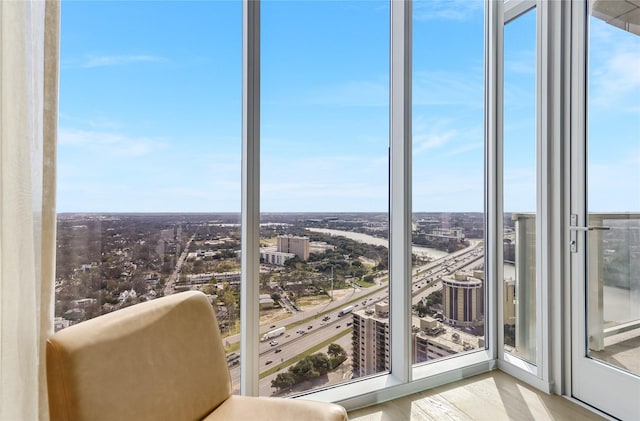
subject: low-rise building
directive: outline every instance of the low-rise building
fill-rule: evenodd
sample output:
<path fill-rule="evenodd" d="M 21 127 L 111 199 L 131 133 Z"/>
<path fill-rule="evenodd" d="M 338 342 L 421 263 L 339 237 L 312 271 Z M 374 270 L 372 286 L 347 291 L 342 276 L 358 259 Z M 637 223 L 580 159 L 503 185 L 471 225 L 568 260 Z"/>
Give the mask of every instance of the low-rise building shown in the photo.
<path fill-rule="evenodd" d="M 260 294 L 259 299 L 259 306 L 261 310 L 270 308 L 274 307 L 275 302 L 271 297 L 269 294 Z"/>
<path fill-rule="evenodd" d="M 413 316 L 413 325 L 414 328 L 412 334 L 414 363 L 420 363 L 476 349 L 480 349 L 484 348 L 484 338 L 474 335 L 463 330 L 444 325 L 437 320 L 428 316 L 420 318 Z"/>
<path fill-rule="evenodd" d="M 297 256 L 293 253 L 288 253 L 277 251 L 275 247 L 271 246 L 271 247 L 260 248 L 260 258 L 263 263 L 275 265 L 280 266 L 284 266 L 285 262 Z"/>

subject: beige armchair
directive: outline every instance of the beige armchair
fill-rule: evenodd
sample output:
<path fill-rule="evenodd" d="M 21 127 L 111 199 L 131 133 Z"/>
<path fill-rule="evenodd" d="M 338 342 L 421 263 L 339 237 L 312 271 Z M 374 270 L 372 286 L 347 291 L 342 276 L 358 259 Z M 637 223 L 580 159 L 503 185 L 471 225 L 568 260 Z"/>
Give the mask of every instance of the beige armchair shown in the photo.
<path fill-rule="evenodd" d="M 185 420 L 347 420 L 346 410 L 338 405 L 294 399 L 237 396 L 231 394 L 231 381 L 215 315 L 205 295 L 197 292 L 185 292 L 136 305 L 72 326 L 53 335 L 47 342 L 47 378 L 51 419 L 68 421 L 133 420 L 176 421 Z"/>

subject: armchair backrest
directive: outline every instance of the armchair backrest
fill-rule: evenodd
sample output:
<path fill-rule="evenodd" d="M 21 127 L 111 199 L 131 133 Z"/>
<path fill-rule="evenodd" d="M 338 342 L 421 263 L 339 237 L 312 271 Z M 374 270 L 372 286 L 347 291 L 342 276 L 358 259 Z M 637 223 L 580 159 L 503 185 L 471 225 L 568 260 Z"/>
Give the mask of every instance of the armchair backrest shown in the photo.
<path fill-rule="evenodd" d="M 133 420 L 200 420 L 230 396 L 231 381 L 214 311 L 205 295 L 198 292 L 185 292 L 142 303 L 71 326 L 53 335 L 47 342 L 47 378 L 51 419 L 68 421 Z"/>

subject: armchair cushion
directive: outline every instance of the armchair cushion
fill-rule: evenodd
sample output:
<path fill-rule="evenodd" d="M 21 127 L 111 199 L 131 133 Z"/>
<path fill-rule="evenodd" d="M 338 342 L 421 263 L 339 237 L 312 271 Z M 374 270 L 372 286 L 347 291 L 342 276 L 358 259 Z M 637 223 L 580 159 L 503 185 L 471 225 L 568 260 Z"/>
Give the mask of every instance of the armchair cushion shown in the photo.
<path fill-rule="evenodd" d="M 47 343 L 47 376 L 51 416 L 52 420 L 169 420 L 173 421 L 202 419 L 227 398 L 231 392 L 231 383 L 223 347 L 213 309 L 203 293 L 185 293 L 170 296 L 136 305 L 83 322 L 56 333 Z"/>
<path fill-rule="evenodd" d="M 232 395 L 203 421 L 234 420 L 250 420 L 257 419 L 264 421 L 298 420 L 303 421 L 347 421 L 347 415 L 345 409 L 339 405 L 316 402 L 307 400 L 263 397 L 251 397 Z"/>
<path fill-rule="evenodd" d="M 101 421 L 105 420 L 132 421 L 151 420 L 155 421 L 232 420 L 347 420 L 346 410 L 338 405 L 291 399 L 231 396 L 231 380 L 215 314 L 206 296 L 199 292 L 185 292 L 142 303 L 95 318 L 67 328 L 53 335 L 47 342 L 47 378 L 51 421 Z"/>

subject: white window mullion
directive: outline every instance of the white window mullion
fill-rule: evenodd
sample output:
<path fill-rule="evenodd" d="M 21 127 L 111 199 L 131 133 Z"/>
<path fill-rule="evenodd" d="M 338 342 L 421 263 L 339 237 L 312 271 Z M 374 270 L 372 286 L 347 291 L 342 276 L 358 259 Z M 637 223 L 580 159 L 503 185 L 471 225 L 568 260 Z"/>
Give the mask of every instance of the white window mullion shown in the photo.
<path fill-rule="evenodd" d="M 537 376 L 543 379 L 544 366 L 547 362 L 543 361 L 544 347 L 546 330 L 542 319 L 547 311 L 542 311 L 547 300 L 544 300 L 542 283 L 544 278 L 546 281 L 548 259 L 546 243 L 548 236 L 547 205 L 546 194 L 548 189 L 547 156 L 547 141 L 550 129 L 549 122 L 551 109 L 549 108 L 552 104 L 548 97 L 550 80 L 549 79 L 551 61 L 549 59 L 549 41 L 550 35 L 548 31 L 549 10 L 547 2 L 541 1 L 537 4 L 536 25 L 536 217 L 536 231 L 535 236 L 536 260 L 536 295 L 535 299 L 536 307 L 536 329 L 537 335 L 535 364 L 537 368 Z"/>
<path fill-rule="evenodd" d="M 538 6 L 537 79 L 538 88 L 537 111 L 537 212 L 536 253 L 538 257 L 536 298 L 537 308 L 537 356 L 538 377 L 548 384 L 551 379 L 551 348 L 552 328 L 559 327 L 560 323 L 552 323 L 553 288 L 561 278 L 561 257 L 563 253 L 563 239 L 562 220 L 564 216 L 562 204 L 561 147 L 564 119 L 557 117 L 562 115 L 562 104 L 564 104 L 562 70 L 563 63 L 562 44 L 563 37 L 561 20 L 563 4 L 559 2 L 547 2 L 541 1 Z M 562 335 L 559 331 L 553 339 L 561 339 Z M 555 287 L 556 294 L 561 292 Z"/>
<path fill-rule="evenodd" d="M 486 293 L 487 307 L 485 318 L 487 341 L 491 357 L 495 359 L 503 354 L 504 330 L 502 301 L 503 287 L 503 239 L 503 83 L 503 1 L 487 1 L 485 12 L 485 153 L 485 208 L 486 222 L 485 235 L 487 255 L 485 261 L 487 266 L 486 277 L 488 287 Z"/>
<path fill-rule="evenodd" d="M 389 251 L 390 269 L 390 333 L 392 337 L 390 347 L 392 376 L 402 383 L 410 381 L 412 356 L 411 351 L 411 232 L 412 219 L 411 188 L 412 174 L 411 170 L 412 116 L 412 2 L 391 0 L 391 13 L 390 130 L 390 247 Z"/>
<path fill-rule="evenodd" d="M 258 307 L 259 291 L 259 257 L 260 183 L 260 0 L 243 0 L 242 43 L 242 193 L 241 220 L 241 292 L 240 296 L 241 332 L 241 380 L 241 395 L 259 396 L 259 346 L 258 342 L 259 328 L 259 311 Z"/>

